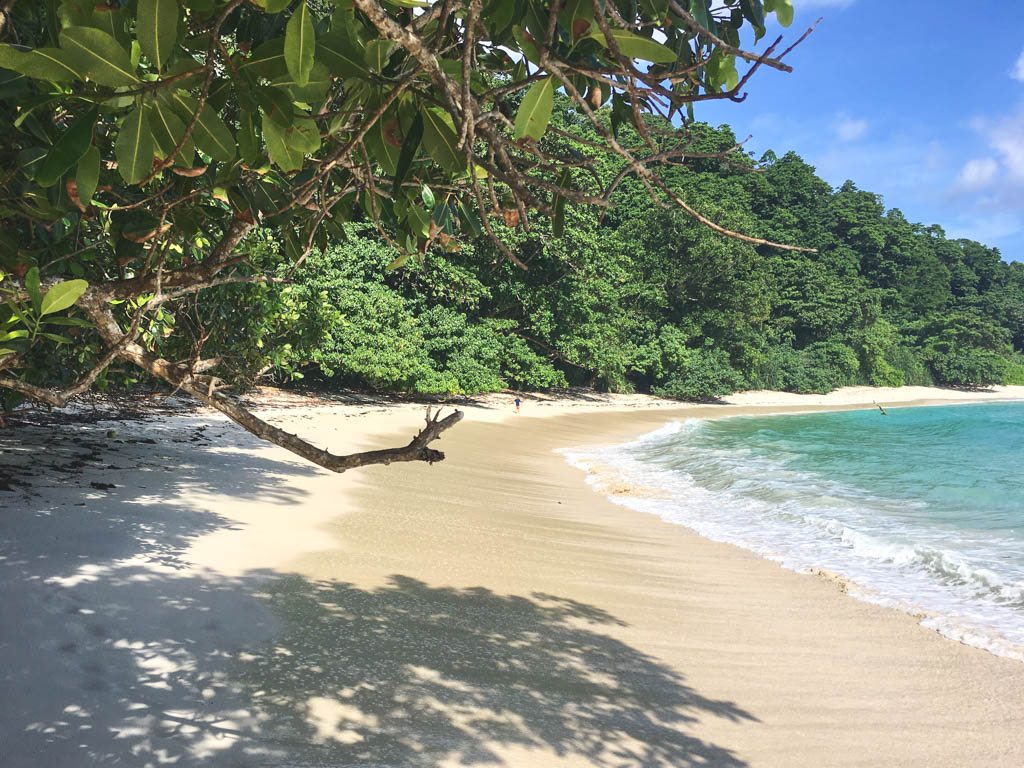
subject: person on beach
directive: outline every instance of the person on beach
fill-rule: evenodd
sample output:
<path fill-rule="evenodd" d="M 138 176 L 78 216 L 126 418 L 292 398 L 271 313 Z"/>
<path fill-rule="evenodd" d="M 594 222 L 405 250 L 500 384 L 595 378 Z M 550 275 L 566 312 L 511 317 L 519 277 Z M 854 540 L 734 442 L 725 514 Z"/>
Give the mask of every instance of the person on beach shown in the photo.
<path fill-rule="evenodd" d="M 519 397 L 517 397 L 519 396 L 515 397 L 513 401 L 516 413 L 520 412 L 521 401 Z"/>

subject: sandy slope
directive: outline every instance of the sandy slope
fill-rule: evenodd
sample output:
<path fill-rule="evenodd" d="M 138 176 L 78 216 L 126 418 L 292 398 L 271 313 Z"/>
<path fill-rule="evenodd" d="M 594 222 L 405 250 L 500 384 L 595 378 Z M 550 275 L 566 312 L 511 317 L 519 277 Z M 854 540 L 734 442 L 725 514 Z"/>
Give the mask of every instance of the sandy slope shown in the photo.
<path fill-rule="evenodd" d="M 3 766 L 154 765 L 294 766 L 575 765 L 622 766 L 1024 765 L 1024 666 L 945 640 L 903 615 L 855 601 L 825 580 L 795 575 L 738 549 L 702 540 L 683 529 L 619 508 L 593 493 L 552 449 L 621 439 L 656 427 L 671 417 L 965 398 L 961 392 L 849 390 L 818 398 L 751 393 L 735 397 L 736 406 L 680 407 L 643 397 L 528 401 L 516 417 L 506 397 L 488 399 L 442 440 L 449 459 L 439 466 L 376 467 L 336 476 L 305 466 L 211 415 L 169 416 L 147 422 L 0 432 L 3 466 L 34 465 L 49 471 L 33 488 L 0 493 L 0 762 Z M 338 450 L 404 441 L 422 414 L 419 406 L 364 405 L 270 408 L 273 419 Z M 994 396 L 1022 397 L 1021 388 Z"/>

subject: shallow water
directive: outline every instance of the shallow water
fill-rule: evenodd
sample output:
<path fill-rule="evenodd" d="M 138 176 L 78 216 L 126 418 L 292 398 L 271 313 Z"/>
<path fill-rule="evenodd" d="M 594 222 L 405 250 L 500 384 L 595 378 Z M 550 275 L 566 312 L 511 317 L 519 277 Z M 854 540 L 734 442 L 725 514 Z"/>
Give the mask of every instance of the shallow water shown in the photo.
<path fill-rule="evenodd" d="M 610 448 L 566 450 L 568 460 L 591 471 L 591 482 L 621 504 L 685 525 L 708 537 L 737 544 L 799 571 L 825 569 L 851 580 L 854 595 L 923 616 L 923 623 L 947 635 L 1002 655 L 1024 660 L 1024 402 L 890 409 L 885 417 L 876 410 L 675 422 L 635 442 Z"/>

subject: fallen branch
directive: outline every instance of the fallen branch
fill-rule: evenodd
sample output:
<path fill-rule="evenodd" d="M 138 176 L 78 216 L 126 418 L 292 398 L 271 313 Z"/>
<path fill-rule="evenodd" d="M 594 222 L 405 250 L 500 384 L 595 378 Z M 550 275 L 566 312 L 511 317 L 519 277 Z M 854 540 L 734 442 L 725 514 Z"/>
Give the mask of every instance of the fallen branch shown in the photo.
<path fill-rule="evenodd" d="M 223 392 L 223 383 L 218 377 L 199 375 L 187 368 L 151 354 L 134 341 L 126 341 L 108 305 L 101 299 L 88 293 L 79 300 L 79 306 L 92 321 L 101 337 L 120 358 L 134 364 L 223 414 L 255 436 L 268 441 L 328 470 L 339 473 L 356 467 L 400 462 L 423 461 L 432 464 L 446 458 L 442 451 L 429 447 L 445 431 L 460 421 L 464 414 L 457 409 L 442 419 L 440 408 L 435 414 L 428 407 L 425 426 L 406 446 L 341 455 L 332 453 L 263 420 Z"/>

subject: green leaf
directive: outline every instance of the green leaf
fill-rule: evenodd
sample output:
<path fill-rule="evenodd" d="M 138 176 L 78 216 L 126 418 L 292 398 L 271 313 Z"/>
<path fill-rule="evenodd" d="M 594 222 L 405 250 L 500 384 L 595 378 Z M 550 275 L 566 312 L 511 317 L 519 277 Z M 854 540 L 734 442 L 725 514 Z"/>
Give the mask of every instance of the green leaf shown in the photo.
<path fill-rule="evenodd" d="M 367 65 L 370 70 L 378 73 L 383 71 L 390 57 L 394 47 L 393 41 L 389 40 L 380 39 L 371 41 L 366 44 L 364 55 L 364 59 Z"/>
<path fill-rule="evenodd" d="M 429 238 L 431 219 L 430 215 L 418 205 L 411 205 L 408 210 L 407 221 L 411 233 L 423 239 Z"/>
<path fill-rule="evenodd" d="M 63 95 L 59 96 L 48 94 L 34 98 L 19 99 L 18 112 L 12 123 L 15 128 L 19 127 L 37 111 L 35 110 L 47 107 L 63 100 Z M 1 74 L 0 79 L 4 79 Z"/>
<path fill-rule="evenodd" d="M 320 134 L 315 122 L 307 118 L 297 119 L 289 126 L 283 126 L 264 115 L 262 122 L 263 135 L 271 161 L 283 171 L 287 172 L 301 169 L 304 163 L 304 156 L 319 149 L 320 145 Z"/>
<path fill-rule="evenodd" d="M 68 53 L 58 48 L 38 48 L 28 51 L 20 51 L 8 44 L 0 44 L 0 68 L 4 68 L 34 79 L 62 82 L 85 78 L 70 64 Z"/>
<path fill-rule="evenodd" d="M 480 220 L 476 213 L 463 203 L 460 200 L 457 204 L 461 216 L 461 220 L 464 226 L 464 231 L 468 231 L 471 236 L 475 238 L 483 237 L 484 230 Z"/>
<path fill-rule="evenodd" d="M 794 19 L 794 9 L 791 0 L 775 0 L 775 12 L 777 20 L 781 26 L 786 27 L 790 26 Z"/>
<path fill-rule="evenodd" d="M 154 101 L 150 106 L 148 118 L 158 153 L 165 159 L 170 156 L 174 149 L 185 134 L 186 128 L 185 124 L 168 104 L 160 101 Z M 184 168 L 192 168 L 195 152 L 195 146 L 191 136 L 185 143 L 181 150 L 175 157 L 173 165 Z"/>
<path fill-rule="evenodd" d="M 612 29 L 611 35 L 623 55 L 633 59 L 648 61 L 654 63 L 668 64 L 677 61 L 677 54 L 671 49 L 653 40 L 622 29 Z M 595 40 L 603 46 L 608 47 L 608 42 L 603 32 L 599 30 L 591 34 L 591 38 Z"/>
<path fill-rule="evenodd" d="M 408 253 L 399 256 L 388 264 L 385 268 L 385 271 L 390 272 L 398 269 L 405 265 L 411 257 L 412 253 Z"/>
<path fill-rule="evenodd" d="M 251 70 L 261 77 L 274 78 L 287 75 L 288 71 L 284 58 L 284 40 L 280 36 L 258 46 L 252 53 L 252 56 L 241 65 L 240 70 Z"/>
<path fill-rule="evenodd" d="M 428 210 L 432 210 L 436 204 L 436 199 L 434 193 L 428 185 L 424 184 L 421 187 L 421 198 L 425 206 Z"/>
<path fill-rule="evenodd" d="M 109 34 L 122 45 L 130 41 L 126 33 L 125 16 L 124 10 L 116 8 L 114 3 L 97 3 L 93 8 L 93 12 L 88 22 L 84 23 L 85 26 L 95 27 Z"/>
<path fill-rule="evenodd" d="M 35 176 L 37 183 L 44 187 L 52 186 L 66 171 L 75 166 L 91 145 L 93 133 L 97 118 L 97 111 L 93 108 L 77 119 L 56 141 L 43 160 Z"/>
<path fill-rule="evenodd" d="M 142 180 L 152 171 L 154 152 L 153 135 L 144 110 L 136 107 L 127 116 L 121 126 L 114 149 L 120 175 L 129 184 L 135 184 Z"/>
<path fill-rule="evenodd" d="M 463 154 L 456 149 L 458 140 L 451 117 L 443 109 L 436 107 L 426 107 L 419 112 L 423 118 L 423 143 L 431 157 L 446 170 L 452 173 L 458 173 L 466 170 L 466 162 Z"/>
<path fill-rule="evenodd" d="M 744 16 L 756 27 L 763 28 L 765 21 L 762 0 L 741 0 L 740 4 Z"/>
<path fill-rule="evenodd" d="M 532 37 L 527 37 L 528 33 L 520 26 L 513 26 L 513 35 L 515 40 L 526 59 L 535 66 L 539 66 L 540 60 L 540 56 L 539 51 Z"/>
<path fill-rule="evenodd" d="M 332 74 L 342 77 L 366 77 L 369 73 L 365 64 L 364 49 L 348 28 L 341 30 L 333 30 L 320 37 L 317 43 L 317 50 L 316 55 L 328 68 Z"/>
<path fill-rule="evenodd" d="M 84 319 L 79 317 L 53 317 L 51 318 L 47 318 L 44 322 L 48 325 L 53 325 L 71 327 L 88 328 L 93 327 L 91 323 Z"/>
<path fill-rule="evenodd" d="M 414 160 L 422 139 L 424 130 L 424 122 L 421 114 L 417 113 L 413 120 L 409 130 L 404 139 L 400 155 L 397 162 L 393 186 L 393 196 L 397 196 L 401 185 L 407 176 Z"/>
<path fill-rule="evenodd" d="M 207 102 L 201 110 L 192 136 L 198 148 L 217 161 L 229 162 L 235 159 L 237 149 L 234 136 L 226 124 Z M 198 103 L 194 97 L 180 91 L 173 91 L 169 97 L 182 118 L 187 124 L 195 113 Z"/>
<path fill-rule="evenodd" d="M 735 57 L 723 54 L 722 49 L 718 48 L 712 54 L 705 66 L 709 89 L 713 92 L 717 92 L 721 89 L 731 90 L 738 84 L 739 78 L 735 63 Z"/>
<path fill-rule="evenodd" d="M 397 164 L 400 154 L 399 140 L 395 132 L 399 130 L 399 122 L 387 115 L 374 125 L 366 135 L 365 140 L 365 145 L 372 161 L 378 163 L 385 174 L 393 175 L 397 173 Z"/>
<path fill-rule="evenodd" d="M 554 83 L 554 77 L 551 76 L 534 84 L 527 92 L 523 98 L 516 116 L 514 126 L 514 136 L 518 139 L 526 137 L 538 140 L 542 137 L 551 119 L 553 107 Z"/>
<path fill-rule="evenodd" d="M 42 302 L 42 294 L 40 284 L 40 275 L 38 267 L 33 266 L 27 272 L 24 279 L 26 291 L 29 295 L 35 313 L 39 314 Z"/>
<path fill-rule="evenodd" d="M 303 86 L 307 83 L 313 66 L 316 41 L 312 20 L 306 1 L 302 0 L 298 7 L 294 10 L 286 28 L 284 47 L 285 62 L 289 73 L 299 86 Z"/>
<path fill-rule="evenodd" d="M 100 168 L 100 151 L 94 146 L 90 146 L 78 162 L 75 179 L 78 198 L 83 205 L 88 206 L 96 190 L 98 184 Z"/>
<path fill-rule="evenodd" d="M 736 66 L 736 60 L 734 56 L 724 56 L 719 72 L 720 81 L 723 87 L 728 91 L 736 88 L 739 83 L 739 75 Z"/>
<path fill-rule="evenodd" d="M 72 339 L 66 336 L 58 334 L 45 332 L 40 332 L 39 336 L 58 344 L 69 344 L 74 343 Z"/>
<path fill-rule="evenodd" d="M 238 134 L 238 141 L 241 159 L 248 165 L 252 166 L 256 163 L 259 157 L 259 147 L 256 134 L 255 125 L 255 121 L 253 113 L 248 111 L 241 111 L 239 118 L 240 128 Z"/>
<path fill-rule="evenodd" d="M 299 85 L 291 76 L 286 74 L 281 77 L 276 78 L 271 82 L 277 87 L 286 89 L 292 100 L 309 104 L 323 102 L 331 83 L 331 76 L 327 67 L 320 62 L 315 62 L 312 70 L 307 81 L 304 85 Z"/>
<path fill-rule="evenodd" d="M 13 301 L 6 301 L 5 305 L 13 315 L 17 317 L 22 324 L 27 327 L 31 326 L 32 322 L 20 309 Z M 35 290 L 41 304 L 41 295 L 39 291 L 39 280 L 38 269 L 36 268 L 35 277 Z M 28 287 L 31 271 L 30 269 L 26 277 L 26 290 L 31 294 L 31 289 Z"/>
<path fill-rule="evenodd" d="M 262 132 L 270 160 L 284 172 L 297 170 L 302 167 L 303 159 L 302 154 L 293 150 L 286 138 L 287 127 L 279 124 L 263 113 L 262 126 Z"/>
<path fill-rule="evenodd" d="M 708 7 L 708 0 L 690 0 L 690 11 L 695 20 L 705 29 L 713 33 L 716 31 L 715 21 Z"/>
<path fill-rule="evenodd" d="M 505 0 L 494 0 L 484 8 L 483 17 L 496 39 L 507 35 L 515 18 L 516 8 L 516 3 Z"/>
<path fill-rule="evenodd" d="M 60 34 L 61 47 L 66 54 L 68 63 L 73 69 L 100 85 L 115 87 L 137 84 L 138 79 L 134 73 L 128 52 L 110 35 L 98 29 L 87 27 L 73 27 L 66 27 Z"/>
<path fill-rule="evenodd" d="M 49 288 L 42 298 L 40 315 L 47 315 L 62 311 L 74 305 L 89 287 L 88 282 L 84 280 L 76 279 L 57 283 Z"/>
<path fill-rule="evenodd" d="M 177 38 L 178 18 L 179 14 L 177 0 L 139 0 L 137 13 L 136 34 L 141 49 L 153 63 L 158 71 L 162 71 L 173 50 Z"/>

